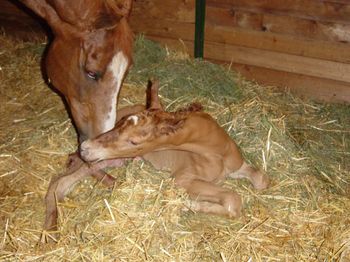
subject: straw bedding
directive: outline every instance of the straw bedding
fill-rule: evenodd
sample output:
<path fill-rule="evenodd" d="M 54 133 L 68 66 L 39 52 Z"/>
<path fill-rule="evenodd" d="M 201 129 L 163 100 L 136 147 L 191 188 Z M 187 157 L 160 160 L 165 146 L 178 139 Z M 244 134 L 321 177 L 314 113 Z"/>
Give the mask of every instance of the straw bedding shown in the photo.
<path fill-rule="evenodd" d="M 237 142 L 247 160 L 268 173 L 272 180 L 271 187 L 261 192 L 255 191 L 247 181 L 227 180 L 224 186 L 236 191 L 242 195 L 244 202 L 244 215 L 236 220 L 186 211 L 187 196 L 182 190 L 176 189 L 168 173 L 154 170 L 147 162 L 131 161 L 123 168 L 107 170 L 118 179 L 112 191 L 90 178 L 78 184 L 59 207 L 61 237 L 56 244 L 40 245 L 40 238 L 44 215 L 44 197 L 51 177 L 63 172 L 67 155 L 77 149 L 76 134 L 60 97 L 45 85 L 40 70 L 40 61 L 45 44 L 15 42 L 4 36 L 0 37 L 0 261 L 233 261 L 350 261 L 350 174 L 350 107 L 346 105 L 330 105 L 301 100 L 285 92 L 280 92 L 271 88 L 262 88 L 223 67 L 202 61 L 194 61 L 183 54 L 170 51 L 139 37 L 135 47 L 135 64 L 124 84 L 120 98 L 120 106 L 144 102 L 145 83 L 150 76 L 160 78 L 162 99 L 168 110 L 174 110 L 196 100 L 203 103 L 206 111 L 213 115 Z"/>

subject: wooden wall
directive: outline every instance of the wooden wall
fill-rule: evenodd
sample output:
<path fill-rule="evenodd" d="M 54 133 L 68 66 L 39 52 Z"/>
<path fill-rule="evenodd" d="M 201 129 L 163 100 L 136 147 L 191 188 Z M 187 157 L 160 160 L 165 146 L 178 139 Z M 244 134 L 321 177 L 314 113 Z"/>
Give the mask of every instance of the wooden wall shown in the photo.
<path fill-rule="evenodd" d="M 205 44 L 204 53 L 204 58 L 223 63 L 227 63 L 250 79 L 254 79 L 262 84 L 291 88 L 295 92 L 304 96 L 310 96 L 329 101 L 345 101 L 350 102 L 350 0 L 206 0 Z M 171 5 L 165 4 L 160 0 L 140 0 L 135 6 L 132 23 L 135 30 L 144 33 L 150 38 L 161 42 L 173 47 L 193 53 L 194 22 L 195 16 L 194 10 L 195 0 L 173 0 Z M 146 19 L 140 18 L 146 14 Z"/>
<path fill-rule="evenodd" d="M 131 19 L 131 26 L 135 32 L 144 34 L 150 38 L 180 49 L 184 49 L 192 55 L 193 53 L 193 49 L 195 25 L 195 0 L 174 0 L 170 1 L 158 0 L 137 0 L 135 3 Z"/>
<path fill-rule="evenodd" d="M 273 85 L 290 88 L 301 95 L 310 96 L 329 101 L 345 101 L 350 102 L 350 0 L 206 0 L 205 44 L 204 57 L 217 62 L 229 64 L 250 79 L 254 79 L 262 84 Z M 135 0 L 131 21 L 131 25 L 136 33 L 143 33 L 149 38 L 170 46 L 193 54 L 195 7 L 195 0 Z M 38 30 L 39 26 L 7 0 L 0 0 L 0 26 L 14 23 L 31 25 L 32 31 Z"/>
<path fill-rule="evenodd" d="M 300 94 L 316 96 L 323 99 L 341 101 L 350 101 L 350 0 L 207 0 L 206 47 L 205 57 L 230 62 L 237 69 L 249 78 L 253 78 L 262 83 L 290 87 Z"/>

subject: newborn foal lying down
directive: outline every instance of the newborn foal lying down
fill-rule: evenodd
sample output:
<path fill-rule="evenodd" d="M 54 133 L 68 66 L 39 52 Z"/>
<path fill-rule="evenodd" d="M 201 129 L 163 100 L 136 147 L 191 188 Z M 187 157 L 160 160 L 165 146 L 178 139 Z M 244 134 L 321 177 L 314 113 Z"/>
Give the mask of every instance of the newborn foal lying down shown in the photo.
<path fill-rule="evenodd" d="M 145 110 L 126 116 L 118 122 L 114 129 L 94 139 L 83 142 L 80 148 L 82 158 L 86 161 L 98 161 L 106 159 L 134 157 L 140 156 L 152 163 L 155 168 L 170 170 L 175 179 L 176 185 L 185 189 L 192 200 L 191 208 L 196 211 L 236 217 L 240 215 L 242 204 L 241 198 L 237 193 L 216 184 L 222 181 L 228 176 L 232 178 L 248 178 L 256 189 L 263 189 L 268 186 L 269 180 L 267 176 L 247 164 L 243 159 L 236 144 L 209 114 L 203 112 L 200 104 L 193 104 L 187 108 L 174 112 L 166 112 L 162 109 L 158 96 L 158 82 L 151 87 L 150 106 Z"/>

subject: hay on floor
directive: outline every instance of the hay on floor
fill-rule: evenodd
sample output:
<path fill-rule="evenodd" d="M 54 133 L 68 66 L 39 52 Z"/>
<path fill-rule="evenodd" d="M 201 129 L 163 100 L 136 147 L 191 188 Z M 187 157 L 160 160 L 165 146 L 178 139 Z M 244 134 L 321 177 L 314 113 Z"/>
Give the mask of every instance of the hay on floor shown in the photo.
<path fill-rule="evenodd" d="M 0 35 L 0 261 L 146 261 L 350 261 L 350 185 L 350 109 L 348 105 L 330 105 L 301 100 L 285 92 L 280 92 L 271 88 L 262 88 L 223 67 L 203 61 L 195 61 L 182 54 L 174 53 L 140 37 L 135 44 L 135 64 L 123 87 L 120 99 L 120 106 L 144 102 L 145 83 L 149 77 L 158 77 L 161 83 L 160 93 L 168 110 L 174 110 L 195 100 L 203 103 L 206 111 L 213 115 L 237 142 L 246 158 L 269 174 L 272 180 L 271 188 L 260 192 L 255 191 L 247 181 L 226 180 L 225 186 L 241 194 L 244 201 L 244 215 L 238 219 L 229 219 L 184 211 L 187 196 L 183 191 L 176 189 L 168 173 L 156 171 L 143 161 L 130 162 L 123 168 L 109 170 L 117 179 L 118 185 L 113 190 L 107 189 L 92 179 L 80 183 L 59 207 L 60 213 L 61 237 L 56 245 L 38 245 L 44 217 L 44 197 L 51 177 L 63 172 L 67 155 L 77 149 L 76 135 L 60 97 L 47 87 L 42 78 L 39 65 L 45 44 L 15 42 Z"/>

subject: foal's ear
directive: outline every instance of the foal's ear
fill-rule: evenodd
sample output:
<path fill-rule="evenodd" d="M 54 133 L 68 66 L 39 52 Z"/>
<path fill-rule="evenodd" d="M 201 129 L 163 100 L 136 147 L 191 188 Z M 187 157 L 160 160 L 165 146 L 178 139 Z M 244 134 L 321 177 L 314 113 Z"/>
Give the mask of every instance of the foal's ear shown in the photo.
<path fill-rule="evenodd" d="M 157 126 L 157 129 L 160 135 L 168 135 L 175 132 L 184 126 L 185 120 L 183 119 L 166 119 L 168 120 L 164 121 Z"/>
<path fill-rule="evenodd" d="M 115 13 L 120 16 L 128 18 L 130 15 L 132 9 L 133 1 L 134 0 L 107 0 L 107 4 L 114 9 Z"/>
<path fill-rule="evenodd" d="M 152 109 L 163 110 L 163 107 L 160 101 L 158 92 L 159 90 L 159 82 L 158 80 L 154 80 L 153 82 L 149 80 L 148 82 L 147 91 L 147 95 L 146 108 L 148 109 Z"/>
<path fill-rule="evenodd" d="M 38 15 L 44 19 L 45 19 L 54 32 L 59 34 L 62 33 L 72 30 L 71 26 L 63 21 L 61 19 L 54 8 L 54 7 L 49 4 L 48 4 L 46 0 L 22 0 L 20 1 L 24 4 Z"/>

